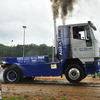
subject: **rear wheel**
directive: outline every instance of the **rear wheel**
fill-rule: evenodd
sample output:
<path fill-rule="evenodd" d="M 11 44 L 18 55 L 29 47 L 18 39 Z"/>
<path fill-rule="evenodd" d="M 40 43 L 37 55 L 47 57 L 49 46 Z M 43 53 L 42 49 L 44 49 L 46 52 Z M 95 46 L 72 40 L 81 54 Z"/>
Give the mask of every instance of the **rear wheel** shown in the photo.
<path fill-rule="evenodd" d="M 84 78 L 84 74 L 83 70 L 79 65 L 75 64 L 72 64 L 68 66 L 65 71 L 65 75 L 67 80 L 72 83 L 78 83 Z"/>
<path fill-rule="evenodd" d="M 10 68 L 6 68 L 6 70 L 4 72 L 3 77 L 5 82 L 10 83 L 18 83 L 20 80 L 22 78 L 20 69 L 17 67 L 12 68 L 14 67 Z"/>

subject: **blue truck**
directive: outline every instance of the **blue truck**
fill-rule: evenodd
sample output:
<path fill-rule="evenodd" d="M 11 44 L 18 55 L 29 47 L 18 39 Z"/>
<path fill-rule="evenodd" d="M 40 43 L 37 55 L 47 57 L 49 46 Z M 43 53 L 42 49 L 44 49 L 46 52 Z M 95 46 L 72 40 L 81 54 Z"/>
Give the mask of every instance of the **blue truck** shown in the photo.
<path fill-rule="evenodd" d="M 78 83 L 83 79 L 89 74 L 92 74 L 100 72 L 100 46 L 95 34 L 96 28 L 92 22 L 90 21 L 89 21 L 86 23 L 75 24 L 65 25 L 59 26 L 58 29 L 57 33 L 55 33 L 55 54 L 59 62 L 49 62 L 49 59 L 47 55 L 34 56 L 26 57 L 22 57 L 8 58 L 6 59 L 6 63 L 2 65 L 2 67 L 4 70 L 3 77 L 5 82 L 10 83 L 16 83 L 20 82 L 23 78 L 29 78 L 42 77 L 40 76 L 46 77 L 55 76 L 59 76 L 63 77 L 63 75 L 64 73 L 66 78 L 69 82 L 74 83 Z"/>

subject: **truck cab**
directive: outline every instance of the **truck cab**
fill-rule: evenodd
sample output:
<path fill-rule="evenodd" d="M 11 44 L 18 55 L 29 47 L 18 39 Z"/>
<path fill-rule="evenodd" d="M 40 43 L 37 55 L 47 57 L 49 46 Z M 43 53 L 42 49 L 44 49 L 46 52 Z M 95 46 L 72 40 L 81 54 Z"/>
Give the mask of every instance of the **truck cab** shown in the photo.
<path fill-rule="evenodd" d="M 67 57 L 70 58 L 77 58 L 84 63 L 87 62 L 94 62 L 95 59 L 93 58 L 100 57 L 99 50 L 100 46 L 99 48 L 99 43 L 97 39 L 96 41 L 96 36 L 94 31 L 97 29 L 91 26 L 93 25 L 91 25 L 92 23 L 90 25 L 90 21 L 89 23 L 76 24 L 61 26 L 59 26 L 58 31 L 58 55 L 62 58 L 66 59 Z M 65 55 L 64 51 L 62 54 L 61 50 L 62 51 L 61 49 L 62 47 L 63 51 L 65 47 L 68 47 L 68 49 L 66 48 L 67 50 Z M 70 55 L 69 57 L 69 53 L 70 51 Z M 63 56 L 66 55 L 66 57 Z M 61 45 L 61 48 L 60 47 Z"/>
<path fill-rule="evenodd" d="M 88 21 L 88 23 L 75 24 L 59 26 L 58 29 L 57 41 L 58 43 L 57 50 L 58 48 L 58 55 L 61 61 L 64 62 L 63 67 L 63 73 L 67 73 L 64 71 L 66 70 L 66 66 L 73 65 L 71 64 L 79 65 L 81 67 L 84 72 L 83 78 L 84 77 L 88 74 L 92 74 L 96 72 L 99 72 L 100 70 L 99 65 L 98 65 L 100 61 L 100 46 L 98 40 L 96 38 L 96 33 L 95 35 L 96 28 L 91 21 Z M 72 70 L 71 72 L 72 69 L 70 69 L 69 74 L 70 74 L 70 78 L 73 78 L 70 80 L 69 78 L 69 81 L 71 81 L 75 80 L 73 75 L 72 74 L 72 73 L 77 74 L 79 74 L 77 69 L 75 72 L 73 68 L 73 72 Z"/>

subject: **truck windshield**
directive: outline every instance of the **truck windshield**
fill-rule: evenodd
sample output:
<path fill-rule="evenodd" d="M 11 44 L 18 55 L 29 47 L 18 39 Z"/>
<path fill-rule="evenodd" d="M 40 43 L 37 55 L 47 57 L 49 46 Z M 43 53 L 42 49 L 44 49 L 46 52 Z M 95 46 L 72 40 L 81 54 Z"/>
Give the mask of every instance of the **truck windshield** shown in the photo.
<path fill-rule="evenodd" d="M 97 35 L 93 28 L 91 28 L 94 35 L 94 37 L 97 41 Z"/>

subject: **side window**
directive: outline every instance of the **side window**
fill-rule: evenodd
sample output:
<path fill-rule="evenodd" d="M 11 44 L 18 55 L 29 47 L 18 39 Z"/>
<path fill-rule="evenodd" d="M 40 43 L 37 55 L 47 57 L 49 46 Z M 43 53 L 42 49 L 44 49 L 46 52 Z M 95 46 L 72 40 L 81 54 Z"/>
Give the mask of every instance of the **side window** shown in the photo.
<path fill-rule="evenodd" d="M 73 27 L 73 38 L 76 39 L 85 40 L 86 41 L 86 45 L 87 47 L 92 46 L 92 40 L 90 35 L 90 31 L 88 26 L 76 26 L 78 27 Z"/>
<path fill-rule="evenodd" d="M 85 34 L 84 27 L 73 27 L 73 38 L 76 39 L 80 39 L 85 40 Z"/>

